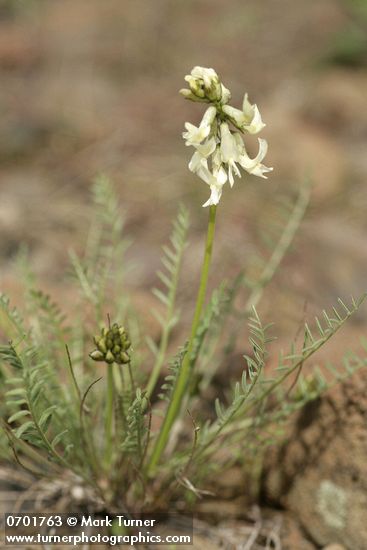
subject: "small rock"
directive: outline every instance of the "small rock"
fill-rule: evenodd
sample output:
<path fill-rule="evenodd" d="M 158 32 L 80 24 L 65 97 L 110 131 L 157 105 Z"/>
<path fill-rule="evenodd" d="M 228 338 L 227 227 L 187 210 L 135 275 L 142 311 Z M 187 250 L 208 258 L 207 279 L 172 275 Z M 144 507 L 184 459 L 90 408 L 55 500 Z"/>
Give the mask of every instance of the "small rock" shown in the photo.
<path fill-rule="evenodd" d="M 367 537 L 366 513 L 367 505 L 366 481 L 367 475 L 367 431 L 366 427 L 367 407 L 367 372 L 360 370 L 347 381 L 335 387 L 319 400 L 309 403 L 294 420 L 287 442 L 282 448 L 274 450 L 266 468 L 265 483 L 265 493 L 270 501 L 280 504 L 292 511 L 307 533 L 320 545 L 326 545 L 333 541 L 337 544 L 345 545 L 348 550 L 365 550 Z"/>
<path fill-rule="evenodd" d="M 284 515 L 282 519 L 281 541 L 283 550 L 314 550 L 315 546 L 309 541 L 305 538 L 299 525 L 293 518 L 288 515 Z"/>

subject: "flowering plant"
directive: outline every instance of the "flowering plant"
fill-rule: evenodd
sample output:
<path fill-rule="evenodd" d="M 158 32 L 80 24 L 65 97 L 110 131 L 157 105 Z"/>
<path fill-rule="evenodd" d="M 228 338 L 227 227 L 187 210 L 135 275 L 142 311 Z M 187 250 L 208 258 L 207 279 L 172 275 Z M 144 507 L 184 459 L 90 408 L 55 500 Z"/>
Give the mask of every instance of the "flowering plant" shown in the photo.
<path fill-rule="evenodd" d="M 127 242 L 123 237 L 123 225 L 115 192 L 107 178 L 99 178 L 93 187 L 95 210 L 88 245 L 84 257 L 70 254 L 80 299 L 67 318 L 50 297 L 39 289 L 27 262 L 21 261 L 25 285 L 25 319 L 9 305 L 8 297 L 0 296 L 0 328 L 4 334 L 4 342 L 0 347 L 0 409 L 3 429 L 0 438 L 0 455 L 3 463 L 17 464 L 26 470 L 26 482 L 40 491 L 37 500 L 42 507 L 46 498 L 65 508 L 84 505 L 89 511 L 108 510 L 167 509 L 170 504 L 182 509 L 206 494 L 216 472 L 240 460 L 245 471 L 252 475 L 254 462 L 258 467 L 267 445 L 274 443 L 273 426 L 282 426 L 293 412 L 318 396 L 335 382 L 366 364 L 366 360 L 357 356 L 348 357 L 345 371 L 338 372 L 331 366 L 328 381 L 315 369 L 303 377 L 304 365 L 343 325 L 359 308 L 363 299 L 346 304 L 339 299 L 339 307 L 315 320 L 315 328 L 305 323 L 301 342 L 296 345 L 292 340 L 288 352 L 279 355 L 277 370 L 268 372 L 267 362 L 273 337 L 270 324 L 263 324 L 255 308 L 289 248 L 306 209 L 310 186 L 303 186 L 255 280 L 251 281 L 245 271 L 231 282 L 219 286 L 207 300 L 206 293 L 213 247 L 217 204 L 226 180 L 231 185 L 241 169 L 263 178 L 270 169 L 261 164 L 267 149 L 266 140 L 259 140 L 259 153 L 253 160 L 247 155 L 241 133 L 257 134 L 264 126 L 258 109 L 245 94 L 242 111 L 229 106 L 230 94 L 213 69 L 195 67 L 186 78 L 189 88 L 181 91 L 185 98 L 209 105 L 199 126 L 186 123 L 185 142 L 196 149 L 188 167 L 210 186 L 209 218 L 202 271 L 190 332 L 176 355 L 168 360 L 172 329 L 179 322 L 178 289 L 189 224 L 188 210 L 181 207 L 174 223 L 169 246 L 164 247 L 163 268 L 158 274 L 162 286 L 153 290 L 162 307 L 155 314 L 162 330 L 158 341 L 141 337 L 142 319 L 137 315 L 126 290 L 122 290 Z M 244 356 L 241 378 L 224 390 L 225 402 L 205 396 L 208 389 L 220 394 L 212 380 L 223 359 L 247 321 L 251 353 Z M 239 313 L 234 305 L 239 294 L 246 294 L 245 305 Z M 293 374 L 297 375 L 289 387 L 286 383 Z"/>

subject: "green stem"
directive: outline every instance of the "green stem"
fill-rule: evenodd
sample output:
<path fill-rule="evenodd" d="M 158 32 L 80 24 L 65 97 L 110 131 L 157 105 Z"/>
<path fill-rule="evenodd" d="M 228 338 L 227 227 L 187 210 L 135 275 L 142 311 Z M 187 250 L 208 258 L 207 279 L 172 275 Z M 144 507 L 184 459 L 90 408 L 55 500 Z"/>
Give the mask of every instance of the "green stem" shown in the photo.
<path fill-rule="evenodd" d="M 196 304 L 187 351 L 183 360 L 181 368 L 178 375 L 171 400 L 154 448 L 148 467 L 148 474 L 152 474 L 156 467 L 166 446 L 171 429 L 179 413 L 186 390 L 191 369 L 191 359 L 195 338 L 200 321 L 205 298 L 214 238 L 215 228 L 216 212 L 217 206 L 211 205 L 209 213 L 209 220 L 206 241 L 204 258 L 202 268 L 200 284 L 197 297 Z"/>
<path fill-rule="evenodd" d="M 112 446 L 113 424 L 114 395 L 114 385 L 113 368 L 113 364 L 107 366 L 107 398 L 106 407 L 105 430 L 106 443 L 105 450 L 105 461 L 107 468 L 111 463 Z"/>
<path fill-rule="evenodd" d="M 128 368 L 130 380 L 131 389 L 132 399 L 134 398 L 135 394 L 136 387 L 131 364 L 131 362 L 130 360 L 127 366 L 128 366 Z"/>

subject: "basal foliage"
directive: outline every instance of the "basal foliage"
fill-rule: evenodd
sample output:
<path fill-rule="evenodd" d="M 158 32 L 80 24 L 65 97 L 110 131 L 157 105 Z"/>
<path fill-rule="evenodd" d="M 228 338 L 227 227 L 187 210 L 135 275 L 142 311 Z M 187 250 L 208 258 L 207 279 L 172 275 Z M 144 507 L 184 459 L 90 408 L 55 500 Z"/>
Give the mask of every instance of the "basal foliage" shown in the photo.
<path fill-rule="evenodd" d="M 182 277 L 182 263 L 189 232 L 188 211 L 180 207 L 168 244 L 163 249 L 162 268 L 157 275 L 161 285 L 152 291 L 162 306 L 154 312 L 161 328 L 161 336 L 158 342 L 141 333 L 141 322 L 129 300 L 125 282 L 127 264 L 125 253 L 131 241 L 124 237 L 124 224 L 113 188 L 106 178 L 99 178 L 93 187 L 94 199 L 93 221 L 84 257 L 70 254 L 73 273 L 69 283 L 78 290 L 75 308 L 65 311 L 40 289 L 24 258 L 21 263 L 24 282 L 24 310 L 21 315 L 4 295 L 0 297 L 0 329 L 3 336 L 0 348 L 1 405 L 2 429 L 0 440 L 1 460 L 6 463 L 15 462 L 36 478 L 55 479 L 68 473 L 92 496 L 107 507 L 123 506 L 128 510 L 137 506 L 162 508 L 186 496 L 188 503 L 204 494 L 214 472 L 238 461 L 251 473 L 254 464 L 260 465 L 265 448 L 277 442 L 290 415 L 333 385 L 366 365 L 366 358 L 347 353 L 340 368 L 326 364 L 322 370 L 307 362 L 360 308 L 363 298 L 346 303 L 339 299 L 331 312 L 321 311 L 320 317 L 304 325 L 301 344 L 292 343 L 279 357 L 277 368 L 268 368 L 276 327 L 261 320 L 255 308 L 292 243 L 308 202 L 309 186 L 303 186 L 294 204 L 286 207 L 286 218 L 272 231 L 269 256 L 257 259 L 257 277 L 243 271 L 234 281 L 228 281 L 212 292 L 194 334 L 189 360 L 190 376 L 181 409 L 169 435 L 168 443 L 153 469 L 151 462 L 161 423 L 172 400 L 188 347 L 185 338 L 177 353 L 171 358 L 171 335 L 180 318 L 179 284 Z M 244 349 L 250 346 L 251 352 L 243 357 L 243 371 L 240 380 L 229 381 L 220 398 L 207 402 L 206 393 L 223 361 L 227 361 L 231 350 L 240 344 Z M 104 325 L 105 340 L 99 346 L 108 346 L 99 356 L 106 356 L 110 344 L 108 335 L 114 326 L 117 334 L 128 334 L 132 344 L 125 362 L 108 364 L 94 361 L 89 355 L 94 346 L 92 338 Z M 239 293 L 248 295 L 245 306 L 239 311 L 235 304 Z M 248 345 L 238 338 L 248 324 Z M 110 356 L 121 356 L 121 349 L 113 348 Z"/>

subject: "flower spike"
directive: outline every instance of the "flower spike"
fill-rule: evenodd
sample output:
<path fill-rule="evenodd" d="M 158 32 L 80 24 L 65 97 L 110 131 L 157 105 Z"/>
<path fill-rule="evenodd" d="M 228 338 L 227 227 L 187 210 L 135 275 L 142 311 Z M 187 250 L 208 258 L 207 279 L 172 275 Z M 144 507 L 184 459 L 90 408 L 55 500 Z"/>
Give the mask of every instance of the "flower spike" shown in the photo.
<path fill-rule="evenodd" d="M 228 180 L 232 188 L 235 176 L 241 177 L 240 167 L 248 173 L 263 178 L 268 178 L 265 174 L 273 170 L 261 163 L 267 152 L 267 141 L 259 138 L 259 152 L 253 160 L 248 155 L 241 134 L 257 134 L 265 127 L 259 110 L 256 104 L 251 104 L 246 93 L 243 100 L 242 110 L 233 107 L 228 104 L 231 98 L 231 93 L 222 83 L 214 69 L 195 66 L 185 80 L 190 87 L 179 91 L 184 97 L 193 101 L 210 103 L 199 126 L 186 122 L 185 127 L 186 131 L 182 134 L 187 146 L 192 146 L 196 149 L 189 163 L 189 170 L 197 174 L 210 188 L 211 194 L 203 206 L 217 205 L 220 200 L 223 187 Z"/>

